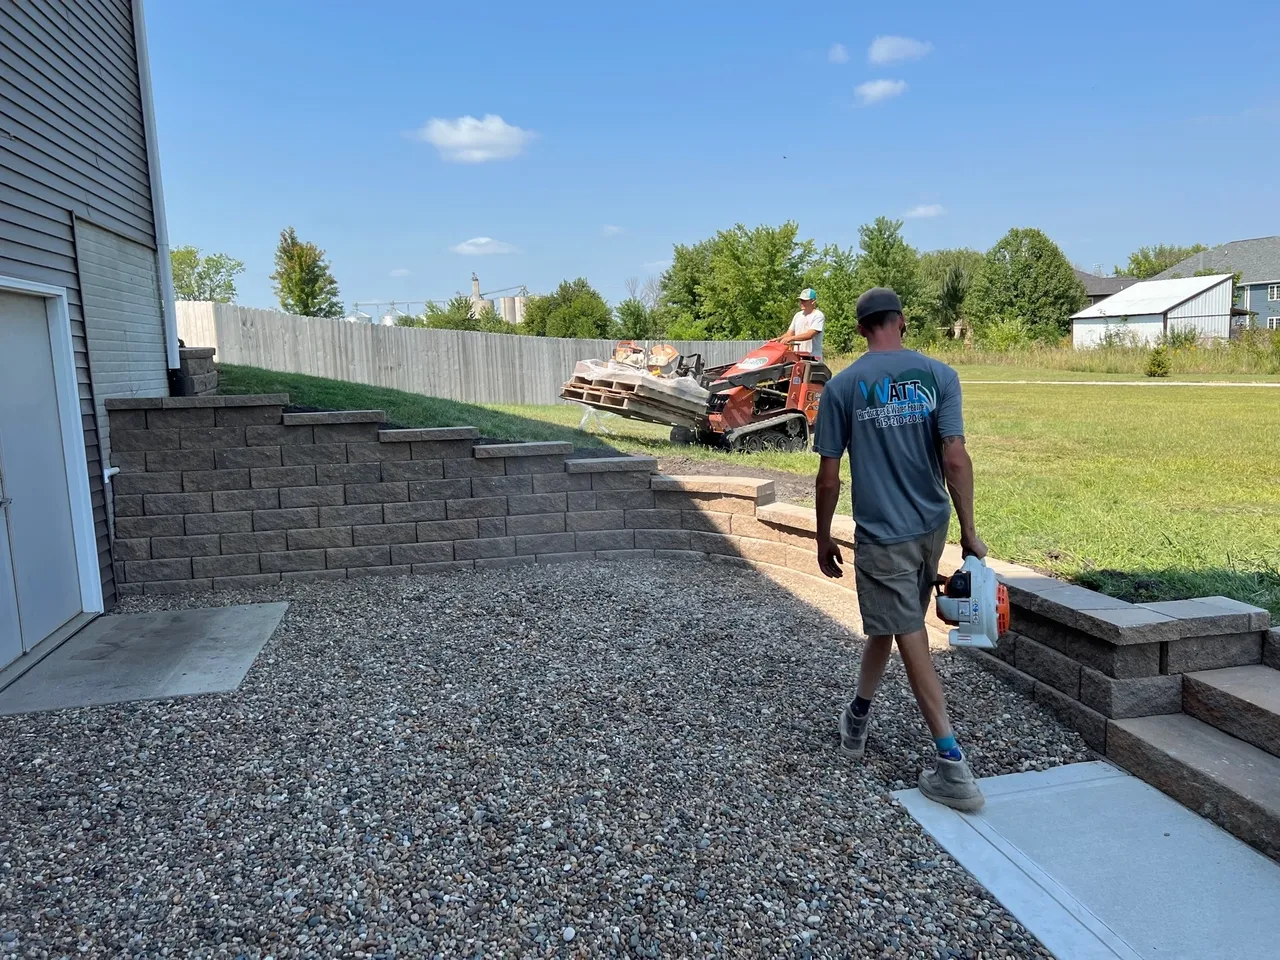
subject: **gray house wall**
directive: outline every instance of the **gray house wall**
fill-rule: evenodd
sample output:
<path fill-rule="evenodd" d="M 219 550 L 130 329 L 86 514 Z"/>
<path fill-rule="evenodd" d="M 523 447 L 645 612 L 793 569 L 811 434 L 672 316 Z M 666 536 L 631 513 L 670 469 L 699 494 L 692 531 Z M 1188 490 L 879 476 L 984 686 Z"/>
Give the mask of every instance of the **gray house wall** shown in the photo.
<path fill-rule="evenodd" d="M 0 274 L 65 287 L 67 292 L 104 598 L 109 608 L 115 596 L 94 385 L 96 367 L 102 366 L 104 394 L 117 395 L 124 388 L 116 376 L 121 336 L 131 338 L 140 360 L 126 371 L 139 380 L 128 396 L 167 395 L 159 289 L 155 283 L 155 233 L 131 2 L 123 0 L 0 0 Z M 148 273 L 138 252 L 149 252 L 154 266 Z"/>

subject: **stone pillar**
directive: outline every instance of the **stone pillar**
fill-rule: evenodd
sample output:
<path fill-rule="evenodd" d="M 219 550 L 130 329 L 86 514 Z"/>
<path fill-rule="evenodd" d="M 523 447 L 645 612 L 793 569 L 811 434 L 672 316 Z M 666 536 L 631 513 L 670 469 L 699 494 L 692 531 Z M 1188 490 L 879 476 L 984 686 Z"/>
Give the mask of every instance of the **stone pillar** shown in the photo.
<path fill-rule="evenodd" d="M 213 359 L 216 352 L 214 348 L 191 348 L 183 347 L 179 349 L 180 366 L 177 377 L 172 378 L 171 391 L 173 396 L 209 396 L 217 393 L 218 377 Z"/>

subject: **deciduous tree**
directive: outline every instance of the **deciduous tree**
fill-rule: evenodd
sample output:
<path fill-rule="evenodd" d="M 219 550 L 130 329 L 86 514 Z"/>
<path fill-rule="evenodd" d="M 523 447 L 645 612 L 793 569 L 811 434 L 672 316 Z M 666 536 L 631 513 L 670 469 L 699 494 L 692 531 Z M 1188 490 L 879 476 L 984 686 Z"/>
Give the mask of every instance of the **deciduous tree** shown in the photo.
<path fill-rule="evenodd" d="M 898 295 L 908 316 L 912 315 L 918 292 L 918 254 L 901 235 L 902 221 L 880 216 L 874 222 L 859 227 L 859 244 L 860 250 L 854 275 L 855 282 L 860 292 L 879 286 L 892 288 Z"/>
<path fill-rule="evenodd" d="M 562 281 L 556 291 L 548 296 L 531 298 L 527 306 L 521 332 L 541 336 L 581 338 L 609 338 L 614 332 L 613 314 L 604 298 L 582 277 L 571 281 Z"/>
<path fill-rule="evenodd" d="M 654 313 L 637 296 L 630 296 L 619 304 L 616 310 L 619 337 L 636 340 L 646 340 L 655 338 L 659 335 L 655 321 Z"/>
<path fill-rule="evenodd" d="M 934 250 L 921 254 L 919 260 L 919 289 L 916 309 L 912 318 L 913 328 L 919 322 L 930 322 L 946 335 L 954 339 L 968 339 L 971 332 L 967 319 L 966 301 L 972 282 L 983 262 L 983 253 L 967 248 Z"/>
<path fill-rule="evenodd" d="M 197 247 L 188 245 L 173 249 L 170 253 L 175 299 L 222 302 L 234 302 L 236 295 L 235 277 L 244 271 L 244 263 L 221 252 L 202 256 Z"/>
<path fill-rule="evenodd" d="M 1088 303 L 1085 290 L 1063 252 L 1040 230 L 1033 228 L 1013 228 L 986 253 L 969 292 L 969 302 L 980 336 L 982 325 L 1008 324 L 1007 330 L 1024 328 L 1031 337 L 1043 341 L 1055 341 L 1070 333 L 1070 316 Z"/>
<path fill-rule="evenodd" d="M 293 226 L 282 231 L 275 256 L 275 271 L 271 276 L 280 307 L 287 312 L 304 316 L 325 317 L 340 317 L 343 311 L 338 285 L 322 250 L 312 242 L 299 241 Z"/>
<path fill-rule="evenodd" d="M 1206 246 L 1197 243 L 1187 246 L 1160 244 L 1152 246 L 1144 246 L 1129 255 L 1128 266 L 1124 268 L 1116 266 L 1113 272 L 1118 276 L 1129 276 L 1141 279 L 1150 278 L 1179 263 L 1192 255 L 1207 250 Z"/>
<path fill-rule="evenodd" d="M 704 290 L 707 331 L 716 339 L 762 339 L 776 336 L 783 332 L 797 308 L 797 294 L 804 284 L 805 276 L 815 257 L 814 241 L 797 239 L 798 225 L 790 221 L 778 227 L 762 225 L 750 230 L 741 224 L 717 234 L 710 256 L 711 274 Z"/>

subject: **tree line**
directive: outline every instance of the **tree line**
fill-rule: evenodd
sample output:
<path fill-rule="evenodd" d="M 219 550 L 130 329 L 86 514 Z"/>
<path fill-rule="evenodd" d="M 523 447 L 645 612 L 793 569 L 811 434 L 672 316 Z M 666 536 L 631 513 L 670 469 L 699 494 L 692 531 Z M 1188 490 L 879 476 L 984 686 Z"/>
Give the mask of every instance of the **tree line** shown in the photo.
<path fill-rule="evenodd" d="M 985 253 L 966 248 L 919 252 L 902 238 L 903 221 L 880 217 L 860 227 L 858 245 L 846 248 L 799 238 L 796 222 L 750 229 L 740 224 L 699 243 L 675 246 L 671 266 L 664 272 L 655 303 L 622 304 L 638 325 L 643 315 L 648 335 L 679 339 L 759 339 L 778 335 L 795 312 L 797 291 L 813 286 L 826 319 L 825 339 L 832 353 L 857 349 L 855 305 L 860 294 L 874 286 L 891 286 L 902 299 L 913 343 L 923 346 L 949 337 L 1004 348 L 1031 341 L 1055 342 L 1070 333 L 1070 317 L 1087 303 L 1085 291 L 1064 254 L 1040 229 L 1013 228 Z"/>
<path fill-rule="evenodd" d="M 999 350 L 1034 342 L 1056 343 L 1070 334 L 1070 316 L 1087 305 L 1086 291 L 1060 248 L 1040 229 L 1013 227 L 985 253 L 967 247 L 919 252 L 902 238 L 903 221 L 880 217 L 860 227 L 858 245 L 847 248 L 800 238 L 796 222 L 750 228 L 740 224 L 697 243 L 675 245 L 670 266 L 658 278 L 627 280 L 627 297 L 613 308 L 584 277 L 562 281 L 552 294 L 530 298 L 522 324 L 509 324 L 488 307 L 477 315 L 470 297 L 460 293 L 444 304 L 427 304 L 424 313 L 400 317 L 403 326 L 556 337 L 694 340 L 763 339 L 780 334 L 796 310 L 798 290 L 813 286 L 826 319 L 825 338 L 831 353 L 850 352 L 858 347 L 854 309 L 859 294 L 874 286 L 891 286 L 902 298 L 913 345 L 923 346 L 949 339 Z M 289 227 L 281 232 L 271 277 L 279 304 L 287 312 L 309 316 L 340 317 L 344 308 L 325 252 Z M 202 256 L 196 247 L 182 247 L 172 251 L 175 292 L 180 299 L 231 301 L 243 263 L 222 253 Z M 1114 274 L 1147 279 L 1207 247 L 1162 245 L 1138 248 Z"/>

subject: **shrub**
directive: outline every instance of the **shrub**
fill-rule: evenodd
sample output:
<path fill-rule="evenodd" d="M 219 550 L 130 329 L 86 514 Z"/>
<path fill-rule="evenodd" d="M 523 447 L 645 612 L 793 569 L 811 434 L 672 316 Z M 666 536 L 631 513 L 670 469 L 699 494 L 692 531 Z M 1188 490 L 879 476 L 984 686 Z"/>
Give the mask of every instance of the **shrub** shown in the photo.
<path fill-rule="evenodd" d="M 1006 314 L 985 324 L 980 328 L 978 337 L 980 345 L 985 349 L 1001 353 L 1012 351 L 1028 346 L 1032 339 L 1032 328 L 1026 320 L 1019 316 Z"/>
<path fill-rule="evenodd" d="M 1161 345 L 1175 351 L 1194 348 L 1199 344 L 1199 333 L 1193 328 L 1185 327 L 1183 328 L 1174 328 L 1162 337 Z"/>
<path fill-rule="evenodd" d="M 1127 319 L 1122 318 L 1116 325 L 1108 324 L 1103 333 L 1098 346 L 1104 348 L 1122 348 L 1139 346 L 1139 335 L 1129 327 Z"/>
<path fill-rule="evenodd" d="M 1168 347 L 1161 345 L 1152 350 L 1149 357 L 1146 370 L 1146 376 L 1153 378 L 1167 378 L 1171 371 L 1171 362 Z"/>

